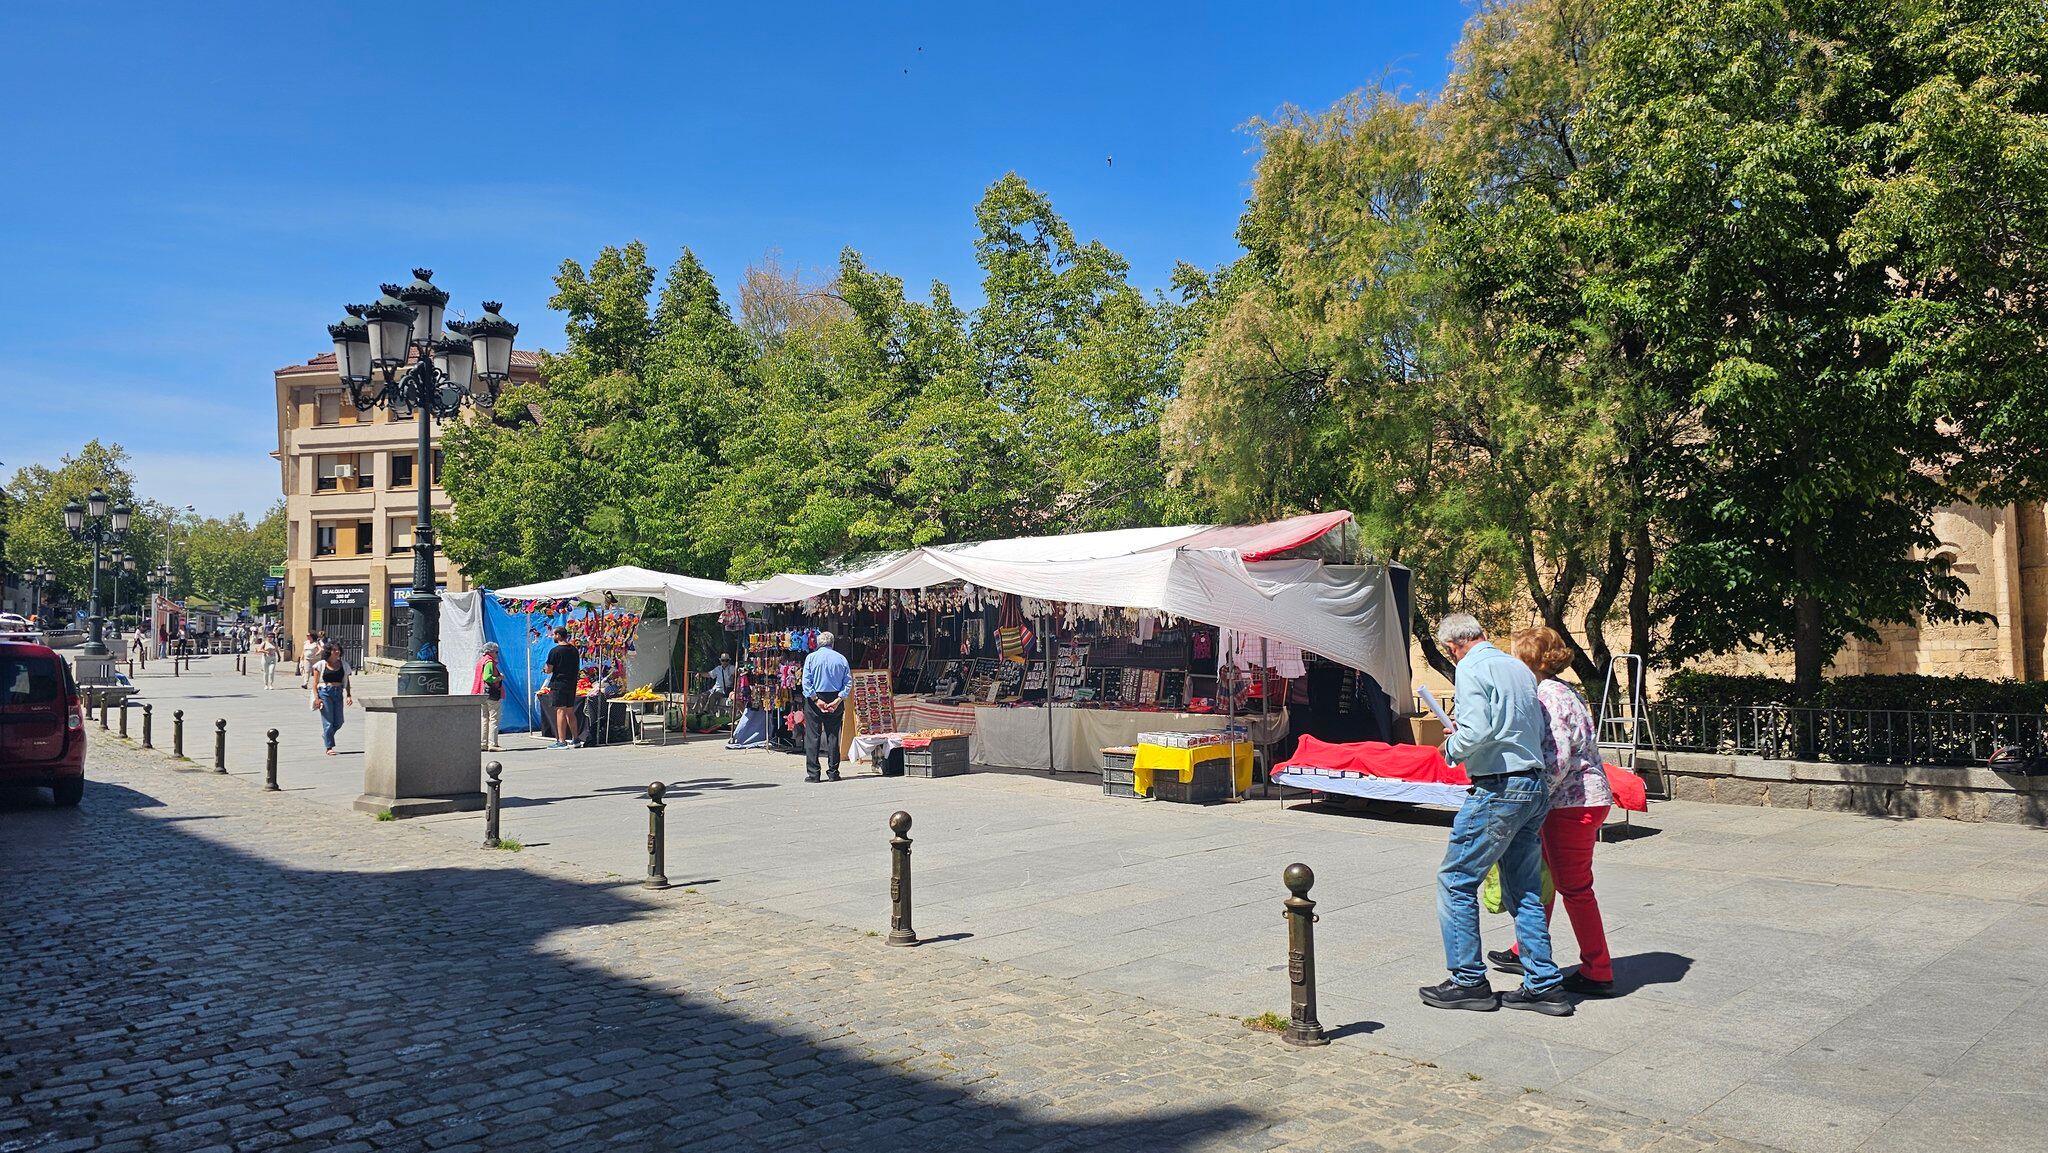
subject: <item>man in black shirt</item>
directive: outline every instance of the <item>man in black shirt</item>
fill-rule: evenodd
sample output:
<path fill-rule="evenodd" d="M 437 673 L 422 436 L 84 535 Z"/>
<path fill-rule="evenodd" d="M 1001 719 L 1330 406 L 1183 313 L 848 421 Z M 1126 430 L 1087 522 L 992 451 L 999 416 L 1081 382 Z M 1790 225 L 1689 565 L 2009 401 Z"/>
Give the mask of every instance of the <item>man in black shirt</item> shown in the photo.
<path fill-rule="evenodd" d="M 556 643 L 545 659 L 545 669 L 548 675 L 548 703 L 554 712 L 556 740 L 549 748 L 566 747 L 577 739 L 578 733 L 576 710 L 576 691 L 580 662 L 579 650 L 569 642 L 569 631 L 563 626 L 552 630 Z"/>

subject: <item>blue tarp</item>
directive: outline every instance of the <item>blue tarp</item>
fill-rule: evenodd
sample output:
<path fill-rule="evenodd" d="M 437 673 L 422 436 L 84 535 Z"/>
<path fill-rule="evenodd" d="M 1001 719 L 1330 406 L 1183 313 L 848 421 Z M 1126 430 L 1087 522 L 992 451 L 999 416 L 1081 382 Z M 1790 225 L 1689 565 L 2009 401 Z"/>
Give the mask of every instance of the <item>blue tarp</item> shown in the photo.
<path fill-rule="evenodd" d="M 498 643 L 507 685 L 500 725 L 501 732 L 539 731 L 539 703 L 533 693 L 546 681 L 543 663 L 554 642 L 550 635 L 552 628 L 593 611 L 581 605 L 564 615 L 520 614 L 506 611 L 488 591 L 482 598 L 484 640 Z"/>

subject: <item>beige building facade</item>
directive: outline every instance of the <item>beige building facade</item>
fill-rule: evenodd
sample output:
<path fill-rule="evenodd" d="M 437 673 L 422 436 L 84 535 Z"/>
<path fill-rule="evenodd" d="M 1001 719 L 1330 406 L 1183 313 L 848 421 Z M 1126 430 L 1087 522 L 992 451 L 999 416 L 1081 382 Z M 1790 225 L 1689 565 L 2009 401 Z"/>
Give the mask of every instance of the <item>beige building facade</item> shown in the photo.
<path fill-rule="evenodd" d="M 412 585 L 412 547 L 419 486 L 428 485 L 432 510 L 446 511 L 451 503 L 440 487 L 439 421 L 434 424 L 429 460 L 419 460 L 416 423 L 412 419 L 394 420 L 387 409 L 357 412 L 338 376 L 332 352 L 275 371 L 278 447 L 272 455 L 278 462 L 287 515 L 286 576 L 280 603 L 284 625 L 297 645 L 309 631 L 321 630 L 342 645 L 352 666 L 379 659 L 400 660 L 411 628 L 405 598 Z M 458 567 L 437 554 L 434 577 L 439 588 L 458 592 L 469 587 Z M 512 365 L 514 380 L 537 378 L 538 356 L 515 350 Z"/>

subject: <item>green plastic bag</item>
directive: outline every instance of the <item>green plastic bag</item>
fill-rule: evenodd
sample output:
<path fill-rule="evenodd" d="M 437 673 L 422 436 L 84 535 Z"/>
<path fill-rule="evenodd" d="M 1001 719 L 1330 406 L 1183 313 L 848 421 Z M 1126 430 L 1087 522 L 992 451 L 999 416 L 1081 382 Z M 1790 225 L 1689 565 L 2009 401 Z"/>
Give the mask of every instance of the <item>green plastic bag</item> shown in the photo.
<path fill-rule="evenodd" d="M 1484 877 L 1480 889 L 1480 900 L 1485 911 L 1496 914 L 1506 912 L 1499 865 L 1495 864 Z M 1546 861 L 1541 868 L 1541 892 L 1544 900 L 1547 904 L 1554 899 L 1555 887 Z"/>

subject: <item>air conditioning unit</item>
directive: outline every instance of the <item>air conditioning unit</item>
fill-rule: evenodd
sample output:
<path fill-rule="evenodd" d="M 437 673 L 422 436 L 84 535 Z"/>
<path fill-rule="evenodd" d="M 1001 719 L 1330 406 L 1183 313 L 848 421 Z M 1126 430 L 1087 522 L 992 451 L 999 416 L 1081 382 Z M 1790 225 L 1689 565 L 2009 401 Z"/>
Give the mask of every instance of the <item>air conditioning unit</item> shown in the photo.
<path fill-rule="evenodd" d="M 334 474 L 337 479 L 351 479 L 355 477 L 356 473 L 356 469 L 354 465 L 348 464 L 340 464 L 335 467 Z"/>

